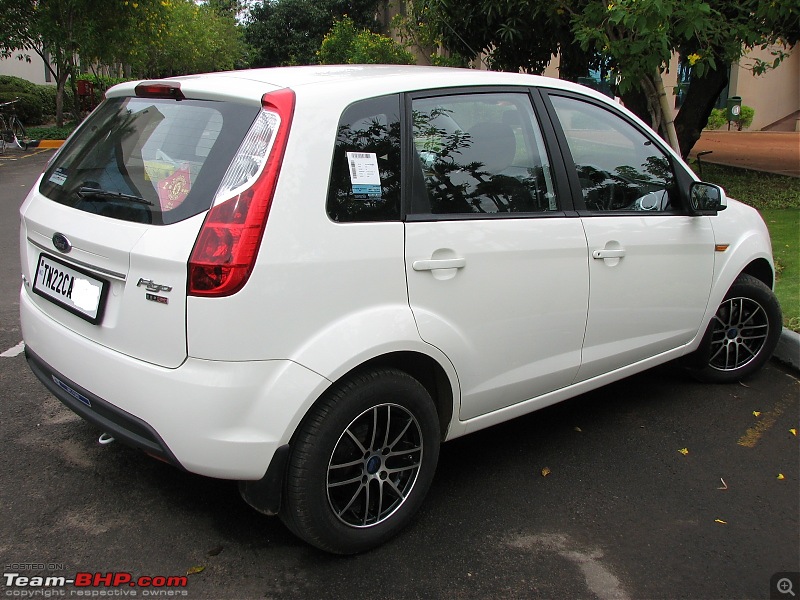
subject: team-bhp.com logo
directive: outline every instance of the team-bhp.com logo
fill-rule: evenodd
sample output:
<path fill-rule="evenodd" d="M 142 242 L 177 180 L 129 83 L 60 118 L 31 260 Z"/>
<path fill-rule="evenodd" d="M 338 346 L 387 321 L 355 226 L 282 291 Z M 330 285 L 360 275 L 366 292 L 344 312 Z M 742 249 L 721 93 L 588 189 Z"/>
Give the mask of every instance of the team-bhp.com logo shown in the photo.
<path fill-rule="evenodd" d="M 13 572 L 5 572 L 2 577 L 6 588 L 4 596 L 22 598 L 40 598 L 76 596 L 87 597 L 188 597 L 186 589 L 189 579 L 185 576 L 143 576 L 135 577 L 129 572 L 78 572 L 73 577 L 57 576 L 24 575 Z"/>

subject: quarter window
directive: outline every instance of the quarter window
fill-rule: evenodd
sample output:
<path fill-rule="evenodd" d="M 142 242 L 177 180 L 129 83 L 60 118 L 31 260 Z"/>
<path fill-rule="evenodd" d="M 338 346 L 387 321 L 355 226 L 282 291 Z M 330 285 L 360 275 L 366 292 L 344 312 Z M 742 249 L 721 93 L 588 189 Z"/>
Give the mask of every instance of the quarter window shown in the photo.
<path fill-rule="evenodd" d="M 400 220 L 400 105 L 398 96 L 393 95 L 356 102 L 344 111 L 338 126 L 327 205 L 328 216 L 338 222 Z"/>
<path fill-rule="evenodd" d="M 414 169 L 411 208 L 413 213 L 452 214 L 533 213 L 557 210 L 550 168 L 541 134 L 533 112 L 529 96 L 523 93 L 487 93 L 439 97 L 417 98 L 412 103 L 414 150 Z"/>
<path fill-rule="evenodd" d="M 566 97 L 550 96 L 551 100 L 564 132 L 578 175 L 586 208 L 591 211 L 669 211 L 676 205 L 677 185 L 669 157 L 638 129 L 610 111 L 593 104 Z"/>

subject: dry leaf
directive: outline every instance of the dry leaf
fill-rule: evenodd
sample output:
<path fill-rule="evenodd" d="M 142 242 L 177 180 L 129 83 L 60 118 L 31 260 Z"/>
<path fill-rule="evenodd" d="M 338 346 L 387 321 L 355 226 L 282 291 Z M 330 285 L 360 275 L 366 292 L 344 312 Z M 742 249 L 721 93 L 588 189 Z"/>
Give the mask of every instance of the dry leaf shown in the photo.
<path fill-rule="evenodd" d="M 723 524 L 727 524 L 727 522 L 721 519 L 715 519 L 715 522 L 718 523 Z"/>
<path fill-rule="evenodd" d="M 225 548 L 221 545 L 220 545 L 213 548 L 207 552 L 208 557 L 209 556 L 216 556 L 220 554 L 223 550 Z"/>
<path fill-rule="evenodd" d="M 198 566 L 193 566 L 188 569 L 186 574 L 189 575 L 197 574 L 202 572 L 205 570 L 205 566 L 204 566 L 196 565 Z"/>
<path fill-rule="evenodd" d="M 785 476 L 781 473 L 779 473 L 777 477 L 778 480 L 784 480 L 785 478 Z"/>
<path fill-rule="evenodd" d="M 797 436 L 797 429 L 793 428 L 789 429 L 790 432 L 791 433 L 795 436 Z"/>
<path fill-rule="evenodd" d="M 548 467 L 544 467 L 541 471 L 541 475 L 546 478 L 549 474 L 550 476 L 551 471 Z"/>
<path fill-rule="evenodd" d="M 725 479 L 720 478 L 721 484 L 722 482 L 722 487 L 719 487 L 716 489 L 721 490 L 726 490 L 729 488 L 724 480 Z"/>
<path fill-rule="evenodd" d="M 758 417 L 762 414 L 761 411 L 753 411 L 753 416 Z"/>
<path fill-rule="evenodd" d="M 575 428 L 574 426 L 574 431 L 581 433 L 582 431 L 582 429 L 581 428 L 576 426 Z"/>
<path fill-rule="evenodd" d="M 683 448 L 678 451 L 685 456 L 689 454 L 688 448 Z"/>

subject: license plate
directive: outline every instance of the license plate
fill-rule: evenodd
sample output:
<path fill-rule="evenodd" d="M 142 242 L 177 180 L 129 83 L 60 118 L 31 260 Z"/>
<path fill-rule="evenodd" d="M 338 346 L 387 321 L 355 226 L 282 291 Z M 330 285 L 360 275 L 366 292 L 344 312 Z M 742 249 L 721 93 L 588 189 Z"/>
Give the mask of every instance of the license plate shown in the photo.
<path fill-rule="evenodd" d="M 53 257 L 41 253 L 39 257 L 33 288 L 34 292 L 74 314 L 96 325 L 101 320 L 108 288 L 108 282 L 98 278 L 81 269 L 68 265 Z"/>

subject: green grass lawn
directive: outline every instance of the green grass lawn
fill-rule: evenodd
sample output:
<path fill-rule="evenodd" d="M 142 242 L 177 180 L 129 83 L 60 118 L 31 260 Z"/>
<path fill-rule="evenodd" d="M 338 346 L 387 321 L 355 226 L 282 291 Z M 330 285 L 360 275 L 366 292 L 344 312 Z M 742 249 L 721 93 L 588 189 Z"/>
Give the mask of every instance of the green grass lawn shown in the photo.
<path fill-rule="evenodd" d="M 800 179 L 703 163 L 703 180 L 721 185 L 729 196 L 755 207 L 761 212 L 770 232 L 777 273 L 776 292 L 783 311 L 784 326 L 800 333 Z M 697 171 L 697 164 L 692 167 Z"/>

